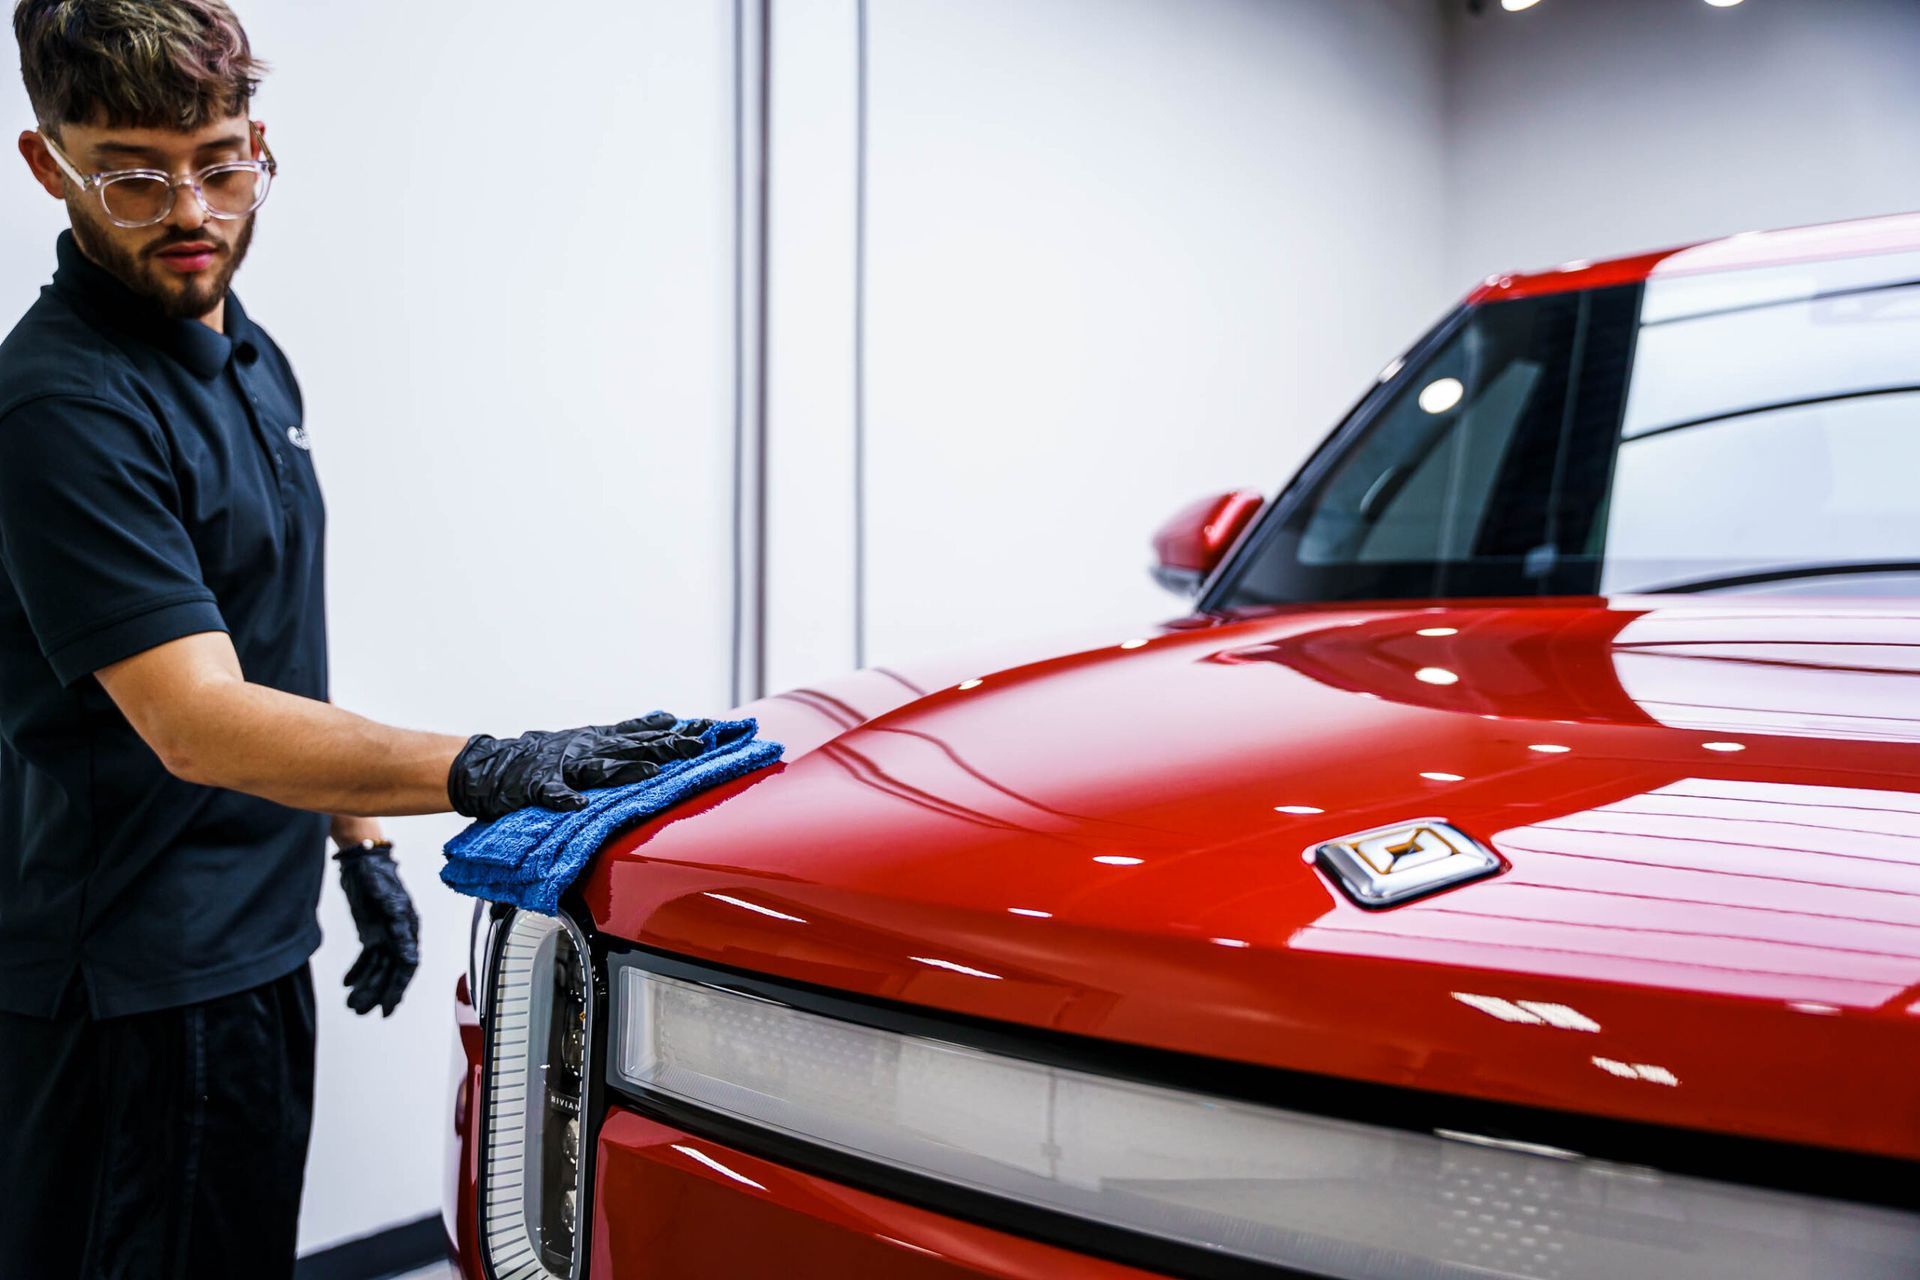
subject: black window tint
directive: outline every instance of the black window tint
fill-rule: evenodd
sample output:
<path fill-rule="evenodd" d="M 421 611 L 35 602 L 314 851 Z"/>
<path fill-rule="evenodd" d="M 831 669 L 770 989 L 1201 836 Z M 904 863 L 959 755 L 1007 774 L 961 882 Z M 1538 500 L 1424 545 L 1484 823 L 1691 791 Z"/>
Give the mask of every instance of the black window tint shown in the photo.
<path fill-rule="evenodd" d="M 1495 303 L 1475 310 L 1430 359 L 1409 374 L 1388 404 L 1336 453 L 1326 471 L 1267 528 L 1217 601 L 1226 606 L 1302 601 L 1591 593 L 1599 580 L 1599 518 L 1610 478 L 1640 290 L 1626 287 Z"/>

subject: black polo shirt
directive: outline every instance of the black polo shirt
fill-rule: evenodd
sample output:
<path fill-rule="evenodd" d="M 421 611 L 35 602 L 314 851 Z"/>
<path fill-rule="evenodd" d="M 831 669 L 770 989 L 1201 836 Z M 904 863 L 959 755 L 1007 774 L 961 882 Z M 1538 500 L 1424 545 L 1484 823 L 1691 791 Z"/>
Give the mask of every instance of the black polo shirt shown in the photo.
<path fill-rule="evenodd" d="M 170 320 L 81 254 L 67 231 L 58 238 L 56 276 L 0 346 L 0 919 L 0 1010 L 49 1016 L 77 972 L 97 1017 L 164 1008 L 233 993 L 294 971 L 316 948 L 326 819 L 237 792 L 191 785 L 169 775 L 92 676 L 100 668 L 186 634 L 229 631 L 247 680 L 319 700 L 327 697 L 322 548 L 324 512 L 308 448 L 299 387 L 282 352 L 229 294 L 223 336 L 198 321 Z"/>

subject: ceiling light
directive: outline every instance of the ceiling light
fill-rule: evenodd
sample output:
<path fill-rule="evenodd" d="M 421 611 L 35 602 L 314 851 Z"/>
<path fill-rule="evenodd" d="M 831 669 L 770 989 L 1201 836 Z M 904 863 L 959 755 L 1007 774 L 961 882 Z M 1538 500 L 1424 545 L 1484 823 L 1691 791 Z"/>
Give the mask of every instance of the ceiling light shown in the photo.
<path fill-rule="evenodd" d="M 1502 8 L 1509 12 L 1519 12 L 1530 8 L 1537 4 L 1539 0 L 1501 0 Z"/>
<path fill-rule="evenodd" d="M 1706 0 L 1706 3 L 1712 7 L 1723 8 L 1730 8 L 1740 4 L 1743 0 Z"/>
<path fill-rule="evenodd" d="M 1442 377 L 1424 386 L 1416 399 L 1420 408 L 1430 414 L 1441 414 L 1455 407 L 1463 397 L 1464 387 L 1460 380 L 1452 377 Z"/>

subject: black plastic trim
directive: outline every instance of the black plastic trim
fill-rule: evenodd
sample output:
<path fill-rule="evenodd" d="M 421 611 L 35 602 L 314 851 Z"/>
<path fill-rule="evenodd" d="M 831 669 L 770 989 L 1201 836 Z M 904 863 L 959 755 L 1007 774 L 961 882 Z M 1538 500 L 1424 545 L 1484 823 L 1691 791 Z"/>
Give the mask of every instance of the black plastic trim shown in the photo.
<path fill-rule="evenodd" d="M 294 1280 L 385 1280 L 412 1272 L 448 1256 L 448 1238 L 439 1214 L 431 1214 L 301 1256 L 294 1265 Z"/>

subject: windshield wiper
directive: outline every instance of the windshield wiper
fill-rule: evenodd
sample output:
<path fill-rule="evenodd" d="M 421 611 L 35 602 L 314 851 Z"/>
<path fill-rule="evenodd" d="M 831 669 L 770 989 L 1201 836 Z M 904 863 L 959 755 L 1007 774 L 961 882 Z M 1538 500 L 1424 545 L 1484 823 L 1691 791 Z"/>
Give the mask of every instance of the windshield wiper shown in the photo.
<path fill-rule="evenodd" d="M 1701 592 L 1724 588 L 1819 577 L 1890 573 L 1920 573 L 1920 560 L 1841 562 L 1796 566 L 1709 577 L 1650 587 L 1635 588 L 1620 594 L 1676 594 Z"/>

